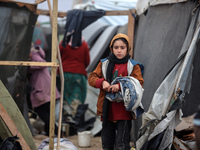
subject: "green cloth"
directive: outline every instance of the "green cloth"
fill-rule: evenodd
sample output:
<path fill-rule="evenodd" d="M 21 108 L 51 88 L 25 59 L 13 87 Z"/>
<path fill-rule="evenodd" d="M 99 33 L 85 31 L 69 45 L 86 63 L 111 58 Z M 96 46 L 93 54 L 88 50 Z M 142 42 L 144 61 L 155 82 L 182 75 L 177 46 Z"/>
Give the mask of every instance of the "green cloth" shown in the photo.
<path fill-rule="evenodd" d="M 64 75 L 64 100 L 66 100 L 71 106 L 71 104 L 73 101 L 77 101 L 77 100 L 81 102 L 82 105 L 85 102 L 87 86 L 87 79 L 85 75 L 73 73 L 65 72 Z"/>

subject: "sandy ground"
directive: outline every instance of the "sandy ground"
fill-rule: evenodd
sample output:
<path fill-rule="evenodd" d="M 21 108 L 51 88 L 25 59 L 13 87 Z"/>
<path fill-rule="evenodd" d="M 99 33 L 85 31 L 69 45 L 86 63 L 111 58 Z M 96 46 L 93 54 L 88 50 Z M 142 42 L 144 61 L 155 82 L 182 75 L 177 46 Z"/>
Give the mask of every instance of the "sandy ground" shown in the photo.
<path fill-rule="evenodd" d="M 101 137 L 99 136 L 95 137 L 91 137 L 91 146 L 86 148 L 82 148 L 78 146 L 78 136 L 76 135 L 72 135 L 74 136 L 63 137 L 66 138 L 70 141 L 76 146 L 78 150 L 102 150 L 101 141 Z M 42 140 L 46 139 L 49 137 L 42 135 L 37 135 L 33 137 L 33 138 L 35 142 L 37 147 L 42 143 Z"/>

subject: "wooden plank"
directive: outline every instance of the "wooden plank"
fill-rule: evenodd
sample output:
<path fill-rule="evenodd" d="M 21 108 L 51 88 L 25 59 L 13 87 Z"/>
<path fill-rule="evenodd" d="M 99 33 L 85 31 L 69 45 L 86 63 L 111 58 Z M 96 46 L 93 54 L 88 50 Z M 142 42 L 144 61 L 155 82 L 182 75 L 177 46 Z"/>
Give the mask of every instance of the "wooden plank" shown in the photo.
<path fill-rule="evenodd" d="M 124 15 L 128 15 L 129 13 L 129 11 L 125 10 L 120 10 L 122 11 L 117 10 L 119 11 L 106 11 L 105 16 L 113 16 Z"/>
<path fill-rule="evenodd" d="M 13 136 L 17 135 L 19 137 L 18 141 L 19 141 L 22 147 L 22 149 L 26 150 L 30 150 L 30 148 L 19 131 L 8 114 L 5 110 L 1 103 L 0 104 L 0 115 L 9 129 Z"/>
<path fill-rule="evenodd" d="M 129 13 L 129 11 L 125 10 L 121 10 L 123 11 L 106 11 L 105 16 L 113 16 L 124 15 L 128 15 Z M 37 9 L 36 14 L 41 15 L 51 16 L 50 15 L 49 10 Z M 65 17 L 66 17 L 67 13 L 68 12 L 64 12 L 60 11 L 58 13 L 58 17 L 62 18 Z"/>
<path fill-rule="evenodd" d="M 36 62 L 22 61 L 0 61 L 0 65 L 6 65 L 21 66 L 51 66 L 58 67 L 59 66 L 58 63 L 54 62 Z"/>
<path fill-rule="evenodd" d="M 9 2 L 16 3 L 29 4 L 36 5 L 45 1 L 47 0 L 0 0 L 0 2 Z"/>
<path fill-rule="evenodd" d="M 36 14 L 41 15 L 50 16 L 49 10 L 47 10 L 37 9 Z M 68 13 L 59 11 L 58 13 L 58 17 L 62 18 L 67 16 L 65 15 Z"/>
<path fill-rule="evenodd" d="M 51 93 L 50 110 L 50 125 L 49 148 L 50 150 L 54 150 L 54 139 L 55 121 L 55 108 L 56 86 L 56 67 L 51 67 Z M 51 62 L 55 62 L 57 61 L 56 56 L 57 58 L 57 22 L 58 4 L 58 0 L 53 0 L 53 4 L 52 21 L 52 55 Z"/>
<path fill-rule="evenodd" d="M 13 136 L 11 132 L 10 131 L 2 118 L 1 116 L 0 119 L 0 131 L 1 139 L 7 139 L 5 138 Z"/>
<path fill-rule="evenodd" d="M 0 81 L 0 104 L 2 105 L 6 112 L 9 116 L 12 121 L 15 125 L 17 129 L 18 129 L 20 133 L 24 138 L 24 139 L 29 146 L 31 150 L 37 150 L 37 148 L 33 139 L 32 135 L 28 126 L 22 114 L 17 105 L 8 91 L 3 84 L 1 80 Z M 12 134 L 4 120 L 1 117 L 1 124 L 3 121 L 6 126 L 5 130 L 9 131 L 8 133 L 7 131 L 7 137 L 10 136 L 12 136 Z M 4 139 L 5 137 L 6 135 L 4 135 Z"/>
<path fill-rule="evenodd" d="M 131 49 L 129 53 L 132 59 L 134 56 L 134 50 L 133 52 L 134 44 L 134 28 L 135 20 L 133 16 L 132 17 L 132 12 L 134 14 L 137 12 L 134 10 L 129 10 L 128 19 L 128 28 L 127 35 L 130 39 L 130 43 Z"/>
<path fill-rule="evenodd" d="M 25 5 L 28 9 L 34 13 L 36 13 L 37 9 L 37 5 Z"/>

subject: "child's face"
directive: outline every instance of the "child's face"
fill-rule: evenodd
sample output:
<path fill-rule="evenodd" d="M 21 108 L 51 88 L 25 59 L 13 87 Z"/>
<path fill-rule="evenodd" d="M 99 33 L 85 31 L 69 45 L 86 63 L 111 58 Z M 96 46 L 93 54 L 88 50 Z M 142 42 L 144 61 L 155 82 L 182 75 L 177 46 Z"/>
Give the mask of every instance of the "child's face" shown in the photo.
<path fill-rule="evenodd" d="M 113 52 L 115 56 L 119 59 L 120 59 L 124 58 L 127 54 L 127 45 L 121 40 L 116 40 L 113 45 Z"/>

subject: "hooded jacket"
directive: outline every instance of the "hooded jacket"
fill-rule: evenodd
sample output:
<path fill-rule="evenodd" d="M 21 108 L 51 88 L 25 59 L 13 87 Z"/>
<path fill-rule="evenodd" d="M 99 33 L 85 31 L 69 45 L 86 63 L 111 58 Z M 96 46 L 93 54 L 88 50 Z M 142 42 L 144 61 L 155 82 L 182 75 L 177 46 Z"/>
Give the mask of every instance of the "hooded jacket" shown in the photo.
<path fill-rule="evenodd" d="M 30 96 L 32 104 L 33 107 L 37 107 L 45 103 L 50 102 L 51 96 L 51 77 L 48 68 L 45 66 L 30 66 L 29 72 L 31 88 L 31 94 Z M 32 51 L 31 54 L 31 61 L 38 62 L 46 62 L 44 58 L 45 58 L 45 53 L 41 47 L 38 47 L 39 50 L 37 51 Z M 60 95 L 56 87 L 56 99 L 60 98 Z"/>

